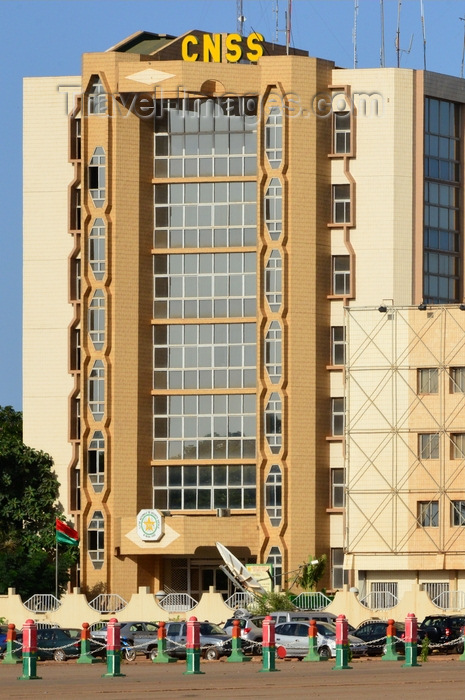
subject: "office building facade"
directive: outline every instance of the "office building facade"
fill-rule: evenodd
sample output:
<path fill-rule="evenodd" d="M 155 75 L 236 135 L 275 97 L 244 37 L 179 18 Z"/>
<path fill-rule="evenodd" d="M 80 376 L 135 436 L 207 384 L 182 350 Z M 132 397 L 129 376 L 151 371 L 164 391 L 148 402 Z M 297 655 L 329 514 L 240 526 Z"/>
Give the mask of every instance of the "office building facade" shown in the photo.
<path fill-rule="evenodd" d="M 230 548 L 244 563 L 272 564 L 274 583 L 285 587 L 308 556 L 328 555 L 326 588 L 387 583 L 385 572 L 397 567 L 397 549 L 383 549 L 376 537 L 375 516 L 362 506 L 380 484 L 369 476 L 378 463 L 373 457 L 360 483 L 356 441 L 376 443 L 361 392 L 355 389 L 360 323 L 373 347 L 376 324 L 398 315 L 417 318 L 419 304 L 449 310 L 459 328 L 464 326 L 459 306 L 463 296 L 463 80 L 417 71 L 393 69 L 343 70 L 326 61 L 268 45 L 259 61 L 228 62 L 223 48 L 209 61 L 186 59 L 185 38 L 136 33 L 105 53 L 85 54 L 76 97 L 53 130 L 45 128 L 45 140 L 69 133 L 69 153 L 63 158 L 57 200 L 68 203 L 68 222 L 56 221 L 49 235 L 60 239 L 60 272 L 69 271 L 68 293 L 55 300 L 63 317 L 56 325 L 68 336 L 67 371 L 48 369 L 46 387 L 37 386 L 37 353 L 25 356 L 25 437 L 46 449 L 45 436 L 69 447 L 67 460 L 60 456 L 61 481 L 68 486 L 68 508 L 81 532 L 80 583 L 91 588 L 104 581 L 108 591 L 127 596 L 140 585 L 190 593 L 195 599 L 212 584 L 227 597 L 232 585 L 220 569 L 216 540 Z M 142 510 L 155 510 L 162 520 L 163 536 L 157 541 L 141 540 L 136 517 Z M 37 411 L 39 392 L 44 404 L 66 405 L 68 434 Z M 404 332 L 408 382 L 418 369 L 431 369 Z M 33 100 L 42 85 L 44 114 L 55 87 L 31 78 L 26 85 Z M 35 328 L 33 315 L 25 324 L 25 348 L 37 337 L 46 343 L 47 325 Z M 32 252 L 33 195 L 26 195 L 26 251 Z M 405 545 L 420 565 L 430 540 L 419 536 Z M 363 381 L 375 377 L 379 356 L 363 354 Z M 39 264 L 25 276 L 25 307 L 30 307 Z M 35 126 L 25 129 L 25 163 L 33 162 Z M 214 40 L 200 32 L 193 32 L 188 54 Z M 404 479 L 402 488 L 422 488 Z M 411 524 L 425 530 L 415 513 Z M 385 401 L 376 411 L 393 411 Z M 460 434 L 459 415 L 452 430 Z M 394 431 L 392 419 L 382 430 Z M 42 298 L 54 294 L 52 283 Z"/>

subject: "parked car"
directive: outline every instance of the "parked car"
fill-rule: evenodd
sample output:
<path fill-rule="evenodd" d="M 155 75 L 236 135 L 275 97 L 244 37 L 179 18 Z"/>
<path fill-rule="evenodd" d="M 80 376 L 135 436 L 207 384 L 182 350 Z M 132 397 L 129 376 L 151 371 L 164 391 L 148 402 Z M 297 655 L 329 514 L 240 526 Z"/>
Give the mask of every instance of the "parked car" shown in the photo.
<path fill-rule="evenodd" d="M 120 638 L 130 647 L 135 647 L 135 653 L 141 652 L 152 658 L 156 657 L 158 644 L 158 624 L 154 622 L 138 621 L 131 621 L 129 622 L 122 622 L 120 628 Z M 106 642 L 107 634 L 107 627 L 106 624 L 97 629 L 91 628 L 91 634 L 94 639 L 100 642 Z M 128 659 L 131 655 L 128 650 L 125 654 Z"/>
<path fill-rule="evenodd" d="M 385 653 L 386 641 L 387 621 L 378 619 L 376 620 L 372 619 L 361 623 L 353 632 L 354 636 L 358 637 L 367 643 L 367 655 L 372 656 L 381 655 Z M 396 637 L 403 638 L 405 633 L 405 622 L 395 622 Z M 404 654 L 404 641 L 396 641 L 396 652 Z"/>
<path fill-rule="evenodd" d="M 275 641 L 276 647 L 282 646 L 286 651 L 286 656 L 298 657 L 302 657 L 307 655 L 309 648 L 309 629 L 310 623 L 304 622 L 289 622 L 275 626 Z M 330 623 L 322 622 L 317 622 L 317 650 L 321 658 L 328 658 L 336 656 L 336 627 Z M 366 655 L 367 650 L 367 646 L 365 642 L 357 637 L 349 634 L 348 639 L 353 657 Z"/>
<path fill-rule="evenodd" d="M 6 638 L 8 629 L 8 625 L 0 625 L 0 657 L 2 657 L 5 652 L 6 648 Z"/>
<path fill-rule="evenodd" d="M 79 637 L 73 636 L 70 629 L 53 628 L 37 630 L 37 658 L 40 660 L 48 660 L 53 659 L 57 661 L 64 661 L 69 658 L 75 658 L 79 656 L 81 648 L 80 637 L 80 630 L 76 628 L 73 632 L 79 632 Z M 106 651 L 99 645 L 91 641 L 90 648 L 91 653 L 97 655 L 101 655 Z M 16 645 L 18 649 L 18 656 L 21 656 L 22 636 L 22 632 L 18 632 L 16 640 Z"/>
<path fill-rule="evenodd" d="M 335 614 L 323 611 L 275 611 L 268 614 L 275 620 L 276 625 L 288 622 L 308 621 L 312 619 L 317 621 L 334 623 L 336 619 L 336 615 Z"/>
<path fill-rule="evenodd" d="M 206 621 L 200 623 L 200 640 L 201 652 L 204 659 L 211 660 L 217 659 L 223 656 L 230 656 L 232 648 L 231 641 L 231 635 L 225 633 L 223 629 L 215 624 Z M 187 626 L 186 622 L 168 622 L 165 624 L 167 644 L 167 651 L 170 655 L 180 658 L 186 658 Z"/>
<path fill-rule="evenodd" d="M 243 642 L 242 647 L 245 653 L 249 652 L 253 654 L 262 655 L 262 644 L 261 644 L 263 637 L 262 624 L 265 616 L 236 616 L 227 620 L 223 627 L 224 632 L 232 637 L 233 625 L 234 619 L 238 619 L 240 624 L 241 638 Z"/>
<path fill-rule="evenodd" d="M 465 615 L 431 615 L 424 618 L 418 628 L 418 638 L 420 642 L 427 636 L 431 645 L 430 652 L 436 648 L 440 653 L 447 653 L 456 652 L 461 654 L 464 650 L 464 645 L 462 635 L 462 631 L 465 624 Z M 451 644 L 454 640 L 458 640 L 456 644 Z M 436 647 L 433 645 L 446 645 Z"/>

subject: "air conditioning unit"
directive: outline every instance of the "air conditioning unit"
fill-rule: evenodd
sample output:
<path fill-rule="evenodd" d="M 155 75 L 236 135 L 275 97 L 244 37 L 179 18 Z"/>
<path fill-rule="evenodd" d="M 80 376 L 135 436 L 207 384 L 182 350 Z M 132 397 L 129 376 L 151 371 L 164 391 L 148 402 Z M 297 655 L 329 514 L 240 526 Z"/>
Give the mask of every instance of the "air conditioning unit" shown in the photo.
<path fill-rule="evenodd" d="M 230 515 L 230 510 L 225 508 L 218 508 L 217 507 L 216 512 L 217 517 L 229 517 Z"/>

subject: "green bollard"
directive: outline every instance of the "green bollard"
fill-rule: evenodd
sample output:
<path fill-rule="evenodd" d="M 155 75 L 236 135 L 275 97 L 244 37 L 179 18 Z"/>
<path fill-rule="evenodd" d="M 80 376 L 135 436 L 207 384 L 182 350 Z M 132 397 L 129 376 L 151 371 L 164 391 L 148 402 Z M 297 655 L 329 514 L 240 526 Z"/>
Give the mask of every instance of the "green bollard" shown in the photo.
<path fill-rule="evenodd" d="M 317 647 L 318 645 L 317 633 L 318 634 L 315 620 L 311 620 L 309 627 L 309 650 L 307 655 L 303 659 L 303 661 L 315 662 L 326 661 L 327 659 L 319 656 Z"/>
<path fill-rule="evenodd" d="M 120 672 L 121 657 L 120 642 L 120 626 L 116 618 L 112 618 L 108 623 L 107 628 L 107 673 L 102 675 L 103 678 L 122 677 L 126 676 Z"/>
<path fill-rule="evenodd" d="M 24 623 L 23 630 L 22 661 L 23 665 L 23 673 L 17 680 L 31 680 L 42 679 L 36 675 L 37 655 L 37 625 L 33 620 L 29 619 Z"/>
<path fill-rule="evenodd" d="M 386 652 L 382 656 L 382 661 L 395 661 L 404 660 L 404 657 L 398 654 L 396 650 L 396 633 L 395 624 L 394 620 L 390 619 L 389 618 L 386 633 Z"/>
<path fill-rule="evenodd" d="M 349 670 L 353 668 L 349 664 L 349 653 L 350 647 L 348 641 L 348 623 L 345 615 L 339 615 L 336 619 L 336 663 L 332 670 Z"/>
<path fill-rule="evenodd" d="M 19 648 L 16 643 L 16 631 L 14 623 L 9 623 L 6 641 L 6 649 L 2 663 L 7 664 L 17 664 L 22 662 L 17 655 Z"/>
<path fill-rule="evenodd" d="M 239 619 L 233 619 L 232 640 L 232 651 L 230 655 L 227 660 L 229 662 L 248 662 L 252 660 L 251 657 L 246 657 L 242 651 L 240 623 Z"/>
<path fill-rule="evenodd" d="M 158 634 L 157 655 L 151 659 L 153 663 L 172 663 L 177 661 L 177 659 L 170 656 L 169 655 L 166 650 L 167 643 L 166 640 L 166 636 L 165 621 L 160 621 L 158 629 Z"/>
<path fill-rule="evenodd" d="M 83 664 L 87 664 L 98 663 L 98 659 L 93 656 L 90 651 L 90 636 L 89 623 L 85 622 L 82 625 L 81 638 L 80 655 L 77 660 L 77 663 Z"/>
<path fill-rule="evenodd" d="M 464 643 L 464 649 L 462 653 L 459 658 L 460 661 L 465 661 L 465 627 L 463 627 L 461 631 L 462 631 L 462 643 Z"/>

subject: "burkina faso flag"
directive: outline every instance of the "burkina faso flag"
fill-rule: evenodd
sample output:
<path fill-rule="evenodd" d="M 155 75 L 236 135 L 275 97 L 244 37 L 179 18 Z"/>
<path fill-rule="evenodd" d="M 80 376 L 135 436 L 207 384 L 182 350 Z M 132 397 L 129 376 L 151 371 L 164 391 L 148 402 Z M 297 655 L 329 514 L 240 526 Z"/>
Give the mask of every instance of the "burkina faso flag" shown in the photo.
<path fill-rule="evenodd" d="M 79 536 L 77 531 L 67 525 L 67 524 L 56 518 L 56 541 L 60 543 L 78 546 L 79 544 Z"/>

